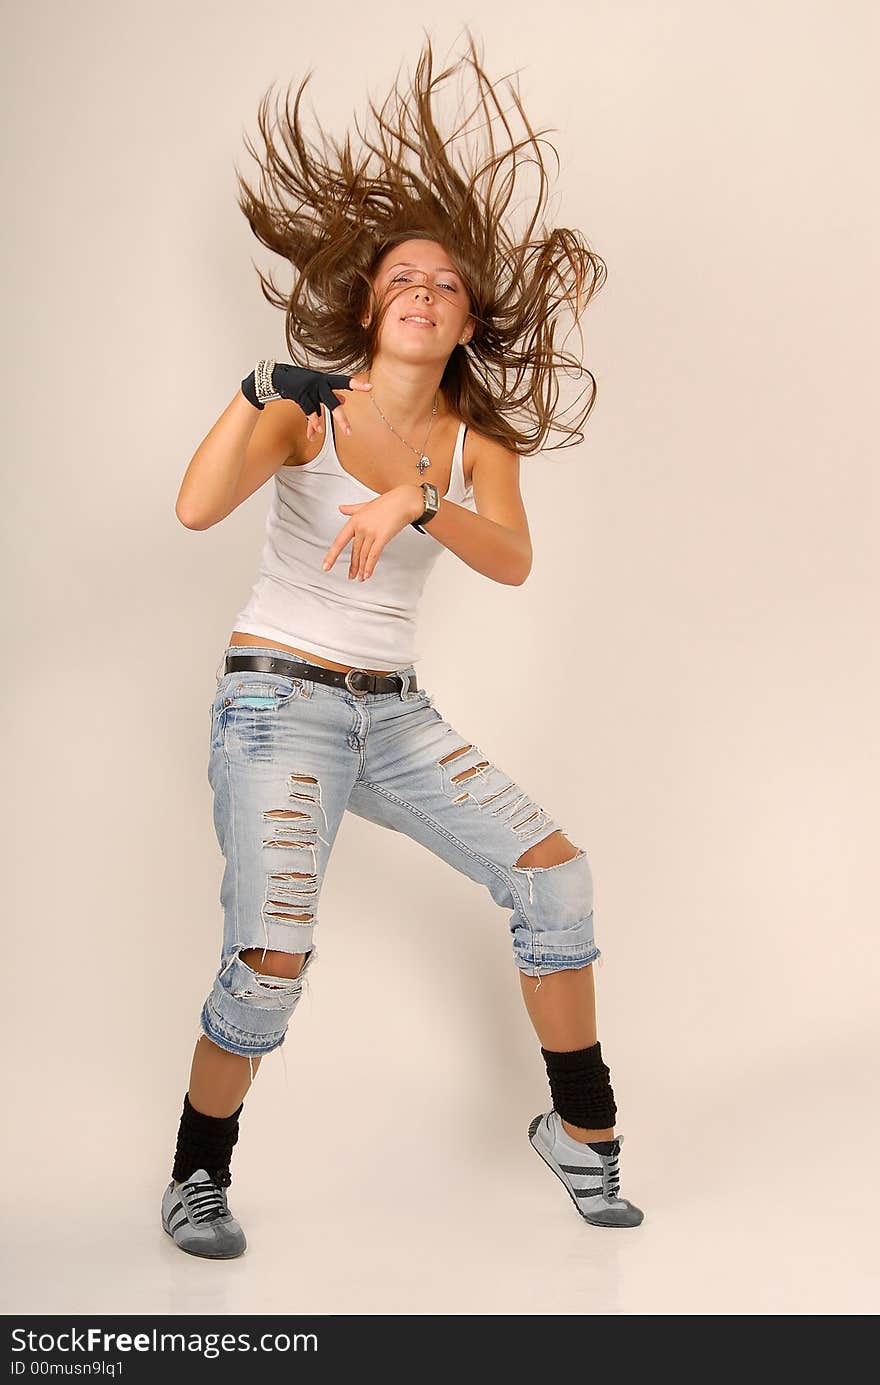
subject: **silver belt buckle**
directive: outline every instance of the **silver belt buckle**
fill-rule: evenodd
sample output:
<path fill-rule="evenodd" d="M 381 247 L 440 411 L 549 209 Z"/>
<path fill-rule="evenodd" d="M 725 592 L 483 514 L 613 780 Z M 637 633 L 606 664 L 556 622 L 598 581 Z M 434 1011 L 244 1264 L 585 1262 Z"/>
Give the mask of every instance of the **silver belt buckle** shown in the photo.
<path fill-rule="evenodd" d="M 349 691 L 359 696 L 364 696 L 368 693 L 366 688 L 357 688 L 352 685 L 350 678 L 354 675 L 359 675 L 370 676 L 365 669 L 351 669 L 345 673 L 344 682 Z"/>

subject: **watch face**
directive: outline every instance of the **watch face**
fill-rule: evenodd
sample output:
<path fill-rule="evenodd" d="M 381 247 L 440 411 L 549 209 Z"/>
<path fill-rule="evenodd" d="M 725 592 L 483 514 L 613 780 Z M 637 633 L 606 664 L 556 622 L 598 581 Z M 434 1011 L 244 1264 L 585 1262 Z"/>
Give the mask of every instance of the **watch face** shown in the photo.
<path fill-rule="evenodd" d="M 426 489 L 426 497 L 429 503 L 433 507 L 439 506 L 439 496 L 437 488 L 431 483 L 425 483 Z"/>

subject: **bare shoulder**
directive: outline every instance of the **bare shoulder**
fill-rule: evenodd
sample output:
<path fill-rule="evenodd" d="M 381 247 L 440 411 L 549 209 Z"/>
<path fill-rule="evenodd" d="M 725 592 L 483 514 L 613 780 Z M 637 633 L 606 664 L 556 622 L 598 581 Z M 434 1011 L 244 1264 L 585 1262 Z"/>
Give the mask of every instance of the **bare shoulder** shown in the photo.
<path fill-rule="evenodd" d="M 466 433 L 463 457 L 463 467 L 466 484 L 476 483 L 478 474 L 490 480 L 494 478 L 518 487 L 519 479 L 519 453 L 498 440 L 478 432 L 469 426 Z"/>
<path fill-rule="evenodd" d="M 529 527 L 520 487 L 520 457 L 517 451 L 495 439 L 474 432 L 472 443 L 470 475 L 465 471 L 466 484 L 472 481 L 474 498 L 478 513 L 522 535 L 530 547 Z M 467 437 L 472 436 L 469 428 Z"/>

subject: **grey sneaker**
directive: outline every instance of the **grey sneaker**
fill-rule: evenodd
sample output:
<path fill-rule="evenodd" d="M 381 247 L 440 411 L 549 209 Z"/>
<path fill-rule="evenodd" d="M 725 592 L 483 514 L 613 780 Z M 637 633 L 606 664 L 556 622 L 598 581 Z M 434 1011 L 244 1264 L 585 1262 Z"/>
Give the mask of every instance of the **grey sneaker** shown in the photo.
<path fill-rule="evenodd" d="M 534 1117 L 529 1126 L 528 1133 L 531 1144 L 564 1184 L 582 1217 L 591 1224 L 601 1226 L 626 1227 L 640 1225 L 644 1216 L 643 1211 L 618 1195 L 619 1182 L 618 1161 L 623 1135 L 616 1135 L 612 1140 L 593 1143 L 580 1143 L 565 1131 L 557 1112 L 553 1110 Z"/>
<path fill-rule="evenodd" d="M 182 1250 L 201 1257 L 223 1259 L 237 1257 L 243 1253 L 247 1244 L 243 1230 L 228 1208 L 226 1189 L 217 1184 L 205 1169 L 198 1169 L 182 1182 L 171 1180 L 163 1195 L 161 1209 L 162 1227 Z"/>

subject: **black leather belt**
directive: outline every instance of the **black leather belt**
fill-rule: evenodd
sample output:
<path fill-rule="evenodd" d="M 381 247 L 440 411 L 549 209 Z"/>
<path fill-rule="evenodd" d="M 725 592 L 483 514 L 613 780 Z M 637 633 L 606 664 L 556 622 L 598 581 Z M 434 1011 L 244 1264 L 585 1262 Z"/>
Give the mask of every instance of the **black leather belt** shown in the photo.
<path fill-rule="evenodd" d="M 243 670 L 252 670 L 275 673 L 346 688 L 357 695 L 403 691 L 413 694 L 418 690 L 418 684 L 414 676 L 395 673 L 388 675 L 374 674 L 362 669 L 352 669 L 346 672 L 331 669 L 281 656 L 236 654 L 225 656 L 225 673 Z M 410 686 L 404 687 L 408 680 Z"/>

